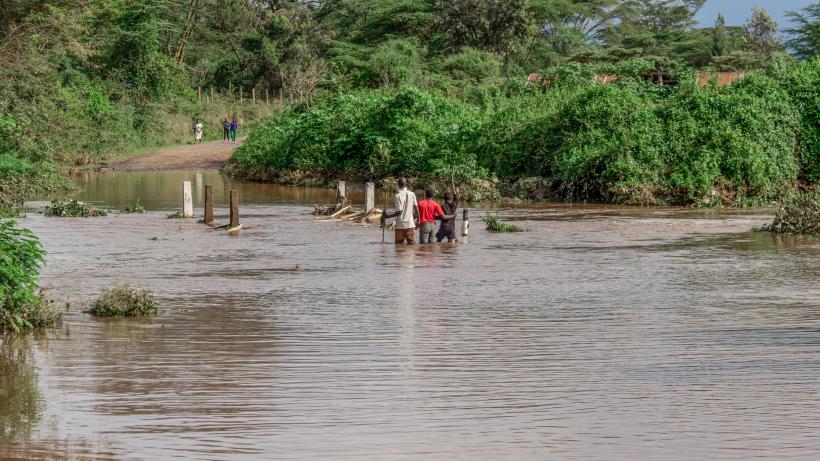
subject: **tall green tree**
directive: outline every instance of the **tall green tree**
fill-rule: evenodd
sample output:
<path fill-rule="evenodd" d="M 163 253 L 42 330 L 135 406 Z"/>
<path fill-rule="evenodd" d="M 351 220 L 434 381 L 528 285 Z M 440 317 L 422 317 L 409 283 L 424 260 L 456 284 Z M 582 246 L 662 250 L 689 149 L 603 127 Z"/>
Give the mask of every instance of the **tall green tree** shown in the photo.
<path fill-rule="evenodd" d="M 801 59 L 808 59 L 820 55 L 820 1 L 800 10 L 787 12 L 787 16 L 794 26 L 785 31 L 789 37 L 785 44 Z"/>
<path fill-rule="evenodd" d="M 766 56 L 770 56 L 774 52 L 782 49 L 778 31 L 778 23 L 768 13 L 765 9 L 754 7 L 752 13 L 745 26 L 751 48 L 756 51 Z"/>

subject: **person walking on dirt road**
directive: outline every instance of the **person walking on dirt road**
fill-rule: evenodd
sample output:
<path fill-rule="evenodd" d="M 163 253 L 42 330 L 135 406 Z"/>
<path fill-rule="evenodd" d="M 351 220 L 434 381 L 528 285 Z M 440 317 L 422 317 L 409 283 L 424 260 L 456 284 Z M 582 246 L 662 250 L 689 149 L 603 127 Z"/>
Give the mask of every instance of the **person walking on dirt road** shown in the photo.
<path fill-rule="evenodd" d="M 230 135 L 231 141 L 232 143 L 236 143 L 236 139 L 238 127 L 238 123 L 236 117 L 233 117 L 232 121 L 230 124 Z"/>
<path fill-rule="evenodd" d="M 195 143 L 202 143 L 203 129 L 203 125 L 201 121 L 197 120 L 194 125 L 193 129 L 195 137 Z"/>
<path fill-rule="evenodd" d="M 227 116 L 225 116 L 222 123 L 223 127 L 223 143 L 227 141 L 230 141 L 230 123 Z"/>

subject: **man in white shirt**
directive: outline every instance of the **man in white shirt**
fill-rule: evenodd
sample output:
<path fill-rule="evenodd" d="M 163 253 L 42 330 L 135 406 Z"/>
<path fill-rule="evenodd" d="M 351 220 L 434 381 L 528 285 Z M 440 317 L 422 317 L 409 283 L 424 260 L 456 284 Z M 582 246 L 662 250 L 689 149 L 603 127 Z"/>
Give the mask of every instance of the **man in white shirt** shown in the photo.
<path fill-rule="evenodd" d="M 389 218 L 396 217 L 395 238 L 395 243 L 398 244 L 404 243 L 411 244 L 415 243 L 415 239 L 414 232 L 419 214 L 417 199 L 415 193 L 407 189 L 407 183 L 406 179 L 402 177 L 398 181 L 399 190 L 395 196 L 395 205 L 396 211 L 391 213 L 384 212 L 381 219 L 382 225 Z"/>

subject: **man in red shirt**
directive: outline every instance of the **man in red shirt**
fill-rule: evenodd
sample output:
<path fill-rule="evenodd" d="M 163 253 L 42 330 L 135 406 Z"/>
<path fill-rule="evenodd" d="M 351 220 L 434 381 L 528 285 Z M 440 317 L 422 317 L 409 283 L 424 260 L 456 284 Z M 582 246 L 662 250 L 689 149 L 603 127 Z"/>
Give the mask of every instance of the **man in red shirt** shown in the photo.
<path fill-rule="evenodd" d="M 454 215 L 445 215 L 440 205 L 433 200 L 433 191 L 428 188 L 425 192 L 425 199 L 418 202 L 419 214 L 420 236 L 419 243 L 422 244 L 435 242 L 434 236 L 435 232 L 435 222 L 437 217 L 444 219 L 451 219 L 455 217 Z"/>

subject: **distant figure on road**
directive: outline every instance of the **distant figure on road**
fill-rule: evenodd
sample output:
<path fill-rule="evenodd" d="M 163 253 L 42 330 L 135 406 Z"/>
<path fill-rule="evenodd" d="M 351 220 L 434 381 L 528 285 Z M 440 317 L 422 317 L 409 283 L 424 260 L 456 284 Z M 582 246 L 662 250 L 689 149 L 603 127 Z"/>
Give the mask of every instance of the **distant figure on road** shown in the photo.
<path fill-rule="evenodd" d="M 201 143 L 202 142 L 203 130 L 203 124 L 198 120 L 197 120 L 193 127 L 195 138 L 195 142 Z"/>
<path fill-rule="evenodd" d="M 414 232 L 416 225 L 416 220 L 419 215 L 418 203 L 415 193 L 407 189 L 407 183 L 406 179 L 402 177 L 398 181 L 399 190 L 395 196 L 395 203 L 396 211 L 392 213 L 383 213 L 381 220 L 382 226 L 388 218 L 397 217 L 395 231 L 395 243 L 398 244 L 406 243 L 411 244 L 415 243 Z"/>
<path fill-rule="evenodd" d="M 230 123 L 227 116 L 225 116 L 222 123 L 223 125 L 223 143 L 227 141 L 230 141 Z"/>
<path fill-rule="evenodd" d="M 418 202 L 420 231 L 419 243 L 424 244 L 428 243 L 430 244 L 434 243 L 434 235 L 436 231 L 436 219 L 454 218 L 456 216 L 447 216 L 437 202 L 433 200 L 434 193 L 430 188 L 425 191 L 425 199 Z"/>
<path fill-rule="evenodd" d="M 238 123 L 236 117 L 233 117 L 232 121 L 230 124 L 230 133 L 231 141 L 232 143 L 236 143 L 236 139 L 238 127 Z"/>
<path fill-rule="evenodd" d="M 446 236 L 448 242 L 452 242 L 456 241 L 455 227 L 456 213 L 458 206 L 458 195 L 457 188 L 453 185 L 453 193 L 444 193 L 444 205 L 442 206 L 443 210 L 447 217 L 441 219 L 441 224 L 439 230 L 436 235 L 437 242 L 441 243 Z"/>

